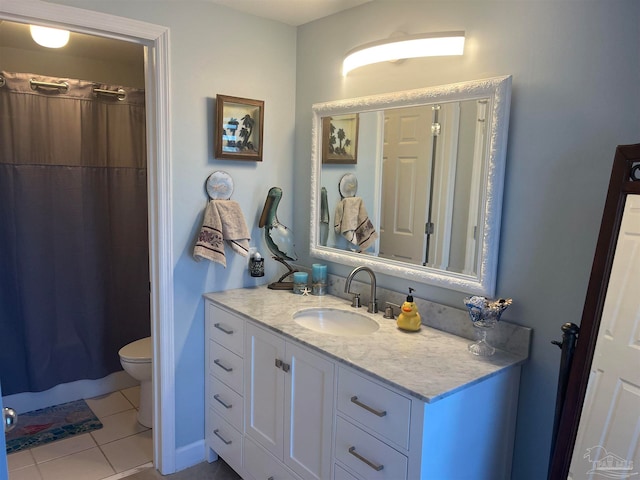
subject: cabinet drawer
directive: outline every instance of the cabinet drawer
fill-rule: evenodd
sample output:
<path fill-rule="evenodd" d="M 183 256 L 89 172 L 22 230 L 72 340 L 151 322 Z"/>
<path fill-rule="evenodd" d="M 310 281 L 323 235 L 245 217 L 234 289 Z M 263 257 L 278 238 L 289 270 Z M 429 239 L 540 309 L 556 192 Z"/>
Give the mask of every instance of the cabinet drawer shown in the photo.
<path fill-rule="evenodd" d="M 359 480 L 358 478 L 354 476 L 343 468 L 337 464 L 334 464 L 334 469 L 333 480 Z"/>
<path fill-rule="evenodd" d="M 239 356 L 230 351 L 209 339 L 210 344 L 209 355 L 209 372 L 238 393 L 242 395 L 243 391 L 243 359 Z"/>
<path fill-rule="evenodd" d="M 405 449 L 409 449 L 409 436 L 411 400 L 381 385 L 341 367 L 338 374 L 338 385 L 337 406 L 338 410 L 399 446 Z"/>
<path fill-rule="evenodd" d="M 207 445 L 212 449 L 230 465 L 235 471 L 241 471 L 242 467 L 242 447 L 243 439 L 241 433 L 225 421 L 211 408 L 209 408 L 207 419 Z"/>
<path fill-rule="evenodd" d="M 249 437 L 245 437 L 245 469 L 251 476 L 257 480 L 269 479 L 276 480 L 299 480 L 273 457 L 252 441 Z"/>
<path fill-rule="evenodd" d="M 340 417 L 337 417 L 336 427 L 335 456 L 339 461 L 346 465 L 363 478 L 370 480 L 402 480 L 407 478 L 407 457 L 397 451 L 386 444 Z"/>
<path fill-rule="evenodd" d="M 209 405 L 225 420 L 240 431 L 244 431 L 243 416 L 243 397 L 219 380 L 212 376 L 209 376 L 210 387 L 209 392 L 210 396 L 208 400 Z"/>
<path fill-rule="evenodd" d="M 209 337 L 238 355 L 243 357 L 244 347 L 244 320 L 220 308 L 213 306 L 213 304 L 208 304 L 207 313 L 207 320 L 209 328 Z"/>

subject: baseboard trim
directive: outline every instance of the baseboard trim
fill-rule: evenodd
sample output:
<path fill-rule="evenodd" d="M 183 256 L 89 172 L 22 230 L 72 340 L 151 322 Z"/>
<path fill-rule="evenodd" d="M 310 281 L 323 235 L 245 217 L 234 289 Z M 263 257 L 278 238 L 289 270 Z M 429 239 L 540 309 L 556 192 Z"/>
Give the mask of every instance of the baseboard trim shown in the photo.
<path fill-rule="evenodd" d="M 180 471 L 205 461 L 205 442 L 204 439 L 176 449 L 175 462 L 176 472 Z"/>

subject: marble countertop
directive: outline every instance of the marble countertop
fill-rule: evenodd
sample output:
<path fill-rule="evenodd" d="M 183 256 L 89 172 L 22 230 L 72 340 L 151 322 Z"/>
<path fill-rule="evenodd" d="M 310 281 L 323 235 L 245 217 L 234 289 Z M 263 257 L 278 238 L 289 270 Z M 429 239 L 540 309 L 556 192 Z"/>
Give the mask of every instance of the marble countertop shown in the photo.
<path fill-rule="evenodd" d="M 397 329 L 395 320 L 385 319 L 382 314 L 368 314 L 365 307 L 357 309 L 358 313 L 370 316 L 381 326 L 378 331 L 369 334 L 356 336 L 336 336 L 312 331 L 297 324 L 293 319 L 293 314 L 300 309 L 315 307 L 331 307 L 353 311 L 349 301 L 331 295 L 319 296 L 294 295 L 291 291 L 271 290 L 264 286 L 204 294 L 205 298 L 247 319 L 296 341 L 333 359 L 370 375 L 425 402 L 434 402 L 512 367 L 522 364 L 527 357 L 499 350 L 492 357 L 480 357 L 470 354 L 467 349 L 470 340 L 422 325 L 420 332 L 407 332 Z"/>

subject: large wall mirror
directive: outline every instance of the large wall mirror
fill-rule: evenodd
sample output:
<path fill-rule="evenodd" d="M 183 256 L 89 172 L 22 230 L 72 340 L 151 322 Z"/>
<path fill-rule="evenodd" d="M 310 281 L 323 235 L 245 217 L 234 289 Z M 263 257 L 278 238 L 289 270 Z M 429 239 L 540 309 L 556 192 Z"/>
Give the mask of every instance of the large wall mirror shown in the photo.
<path fill-rule="evenodd" d="M 349 265 L 366 265 L 378 272 L 465 292 L 492 296 L 495 292 L 499 234 L 512 77 L 506 76 L 441 86 L 317 104 L 313 105 L 310 251 L 314 257 Z"/>

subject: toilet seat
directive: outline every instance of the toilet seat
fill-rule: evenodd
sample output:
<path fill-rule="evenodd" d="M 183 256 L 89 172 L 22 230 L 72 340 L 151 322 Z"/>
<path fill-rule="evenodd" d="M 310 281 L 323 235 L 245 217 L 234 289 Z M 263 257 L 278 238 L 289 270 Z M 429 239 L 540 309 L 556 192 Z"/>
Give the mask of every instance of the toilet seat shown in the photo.
<path fill-rule="evenodd" d="M 122 361 L 133 363 L 151 363 L 152 355 L 152 348 L 151 337 L 147 337 L 128 344 L 123 347 L 119 350 L 119 355 Z"/>

